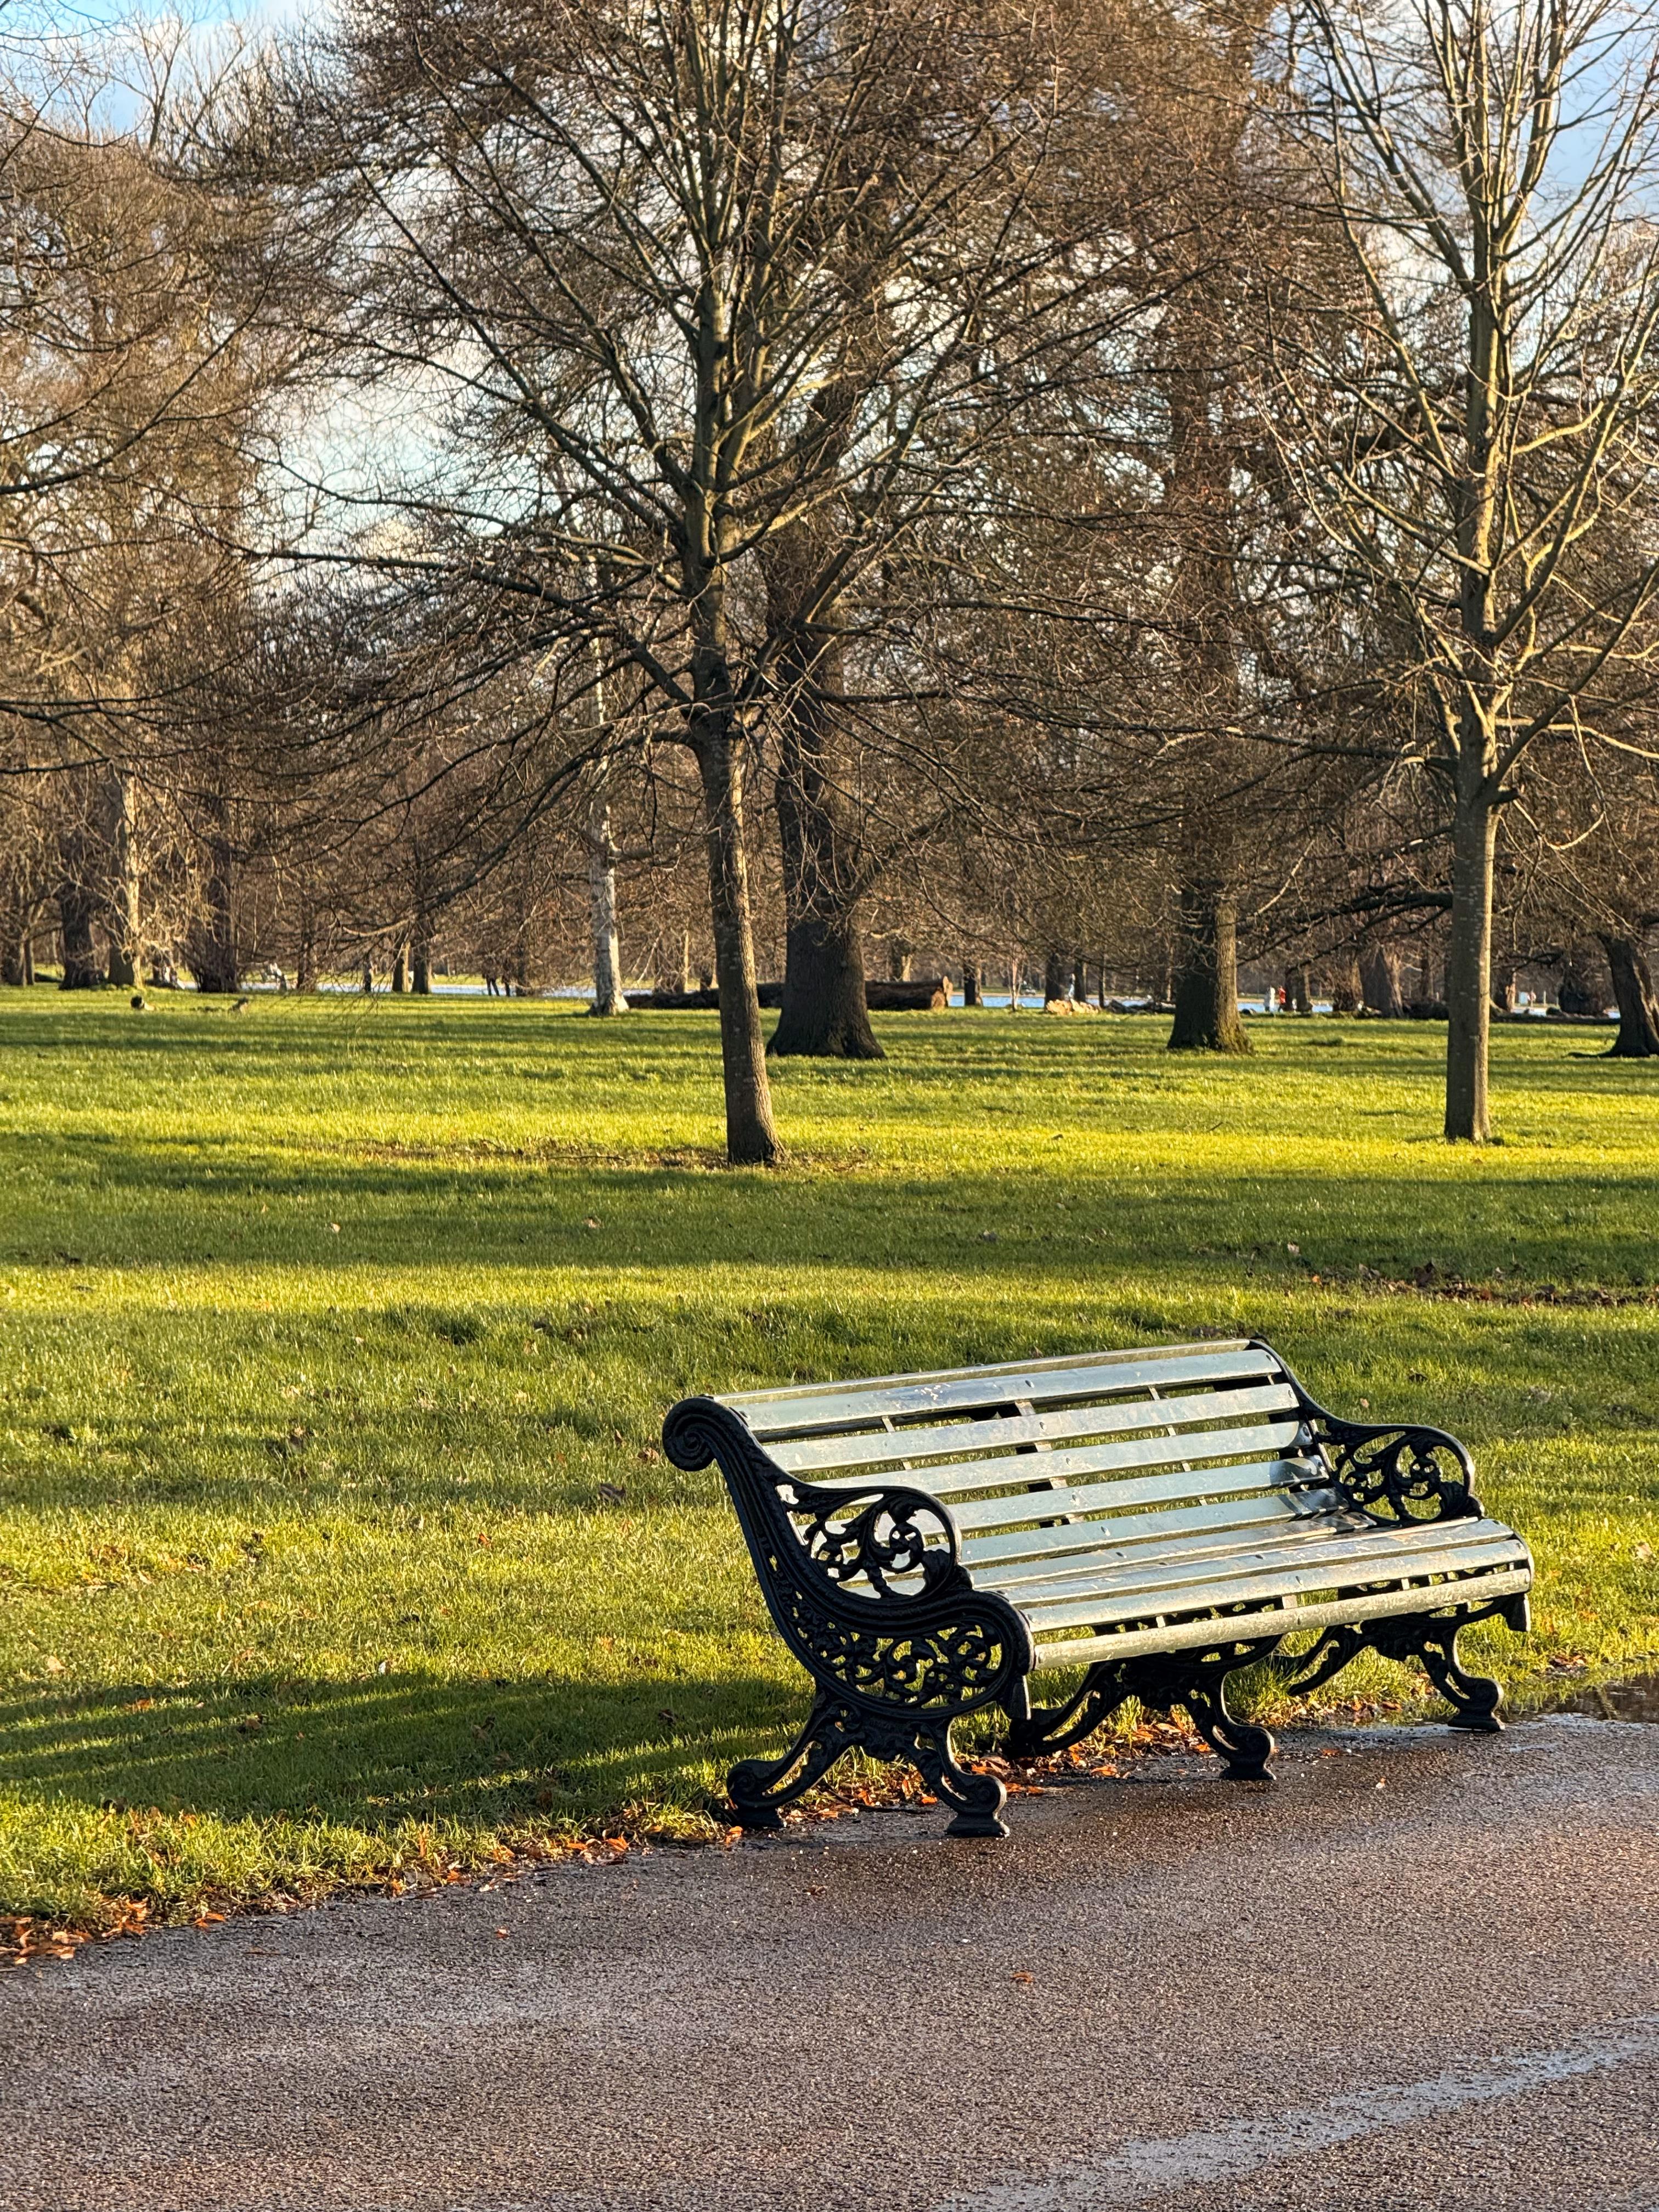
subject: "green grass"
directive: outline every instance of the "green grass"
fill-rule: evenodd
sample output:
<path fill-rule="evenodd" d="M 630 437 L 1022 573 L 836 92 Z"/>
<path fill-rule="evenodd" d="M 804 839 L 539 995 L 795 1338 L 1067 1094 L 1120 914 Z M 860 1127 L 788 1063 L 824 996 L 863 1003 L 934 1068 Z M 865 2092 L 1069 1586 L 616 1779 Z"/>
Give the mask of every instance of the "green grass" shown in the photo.
<path fill-rule="evenodd" d="M 778 1742 L 803 1705 L 803 1680 L 770 1634 L 717 1475 L 681 1475 L 655 1454 L 661 1413 L 684 1392 L 1234 1330 L 1267 1334 L 1336 1408 L 1438 1419 L 1474 1444 L 1487 1501 L 1530 1536 L 1541 1567 L 1534 1638 L 1479 1632 L 1520 1700 L 1545 1694 L 1551 1657 L 1611 1674 L 1659 1655 L 1659 1070 L 1601 1060 L 1599 1037 L 1507 1027 L 1493 1041 L 1503 1145 L 1480 1153 L 1437 1142 L 1439 1029 L 1402 1024 L 1259 1023 L 1246 1064 L 1170 1059 L 1156 1021 L 952 1014 L 879 1019 L 890 1058 L 875 1067 L 785 1063 L 774 1078 L 792 1168 L 736 1175 L 718 1167 L 717 1039 L 712 1017 L 638 1015 L 606 1025 L 547 1003 L 165 999 L 151 1013 L 38 991 L 0 995 L 0 1909 L 94 1921 L 113 1897 L 183 1912 L 206 1899 L 319 1889 L 613 1823 L 697 1832 L 732 1759 Z M 1494 1297 L 1391 1288 L 1431 1266 Z M 1359 1689 L 1412 1679 L 1373 1660 Z"/>

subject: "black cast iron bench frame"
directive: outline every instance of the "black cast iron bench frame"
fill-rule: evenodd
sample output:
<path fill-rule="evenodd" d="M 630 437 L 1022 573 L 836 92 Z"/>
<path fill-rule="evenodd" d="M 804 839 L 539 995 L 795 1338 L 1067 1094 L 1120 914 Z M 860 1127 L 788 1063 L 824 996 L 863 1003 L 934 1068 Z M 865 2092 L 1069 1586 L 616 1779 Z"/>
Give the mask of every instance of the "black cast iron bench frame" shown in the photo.
<path fill-rule="evenodd" d="M 1239 1670 L 1270 1662 L 1285 1695 L 1311 1693 L 1368 1647 L 1395 1661 L 1419 1661 L 1452 1710 L 1451 1726 L 1480 1733 L 1500 1729 L 1501 1686 L 1461 1666 L 1456 1639 L 1474 1622 L 1499 1618 L 1519 1633 L 1530 1626 L 1524 1586 L 1488 1594 L 1478 1581 L 1437 1580 L 1377 1595 L 1372 1614 L 1328 1626 L 1311 1648 L 1293 1656 L 1281 1648 L 1300 1624 L 1287 1612 L 1284 1631 L 1264 1633 L 1259 1605 L 1245 1633 L 1229 1633 L 1229 1609 L 1218 1613 L 1198 1644 L 1189 1615 L 1167 1650 L 1093 1657 L 1076 1687 L 1054 1705 L 1034 1706 L 1029 1681 L 1038 1659 L 1028 1620 L 995 1590 L 975 1587 L 951 1507 L 917 1480 L 815 1483 L 778 1466 L 734 1402 L 699 1395 L 676 1404 L 663 1424 L 664 1450 L 682 1470 L 720 1465 L 773 1621 L 815 1684 L 813 1705 L 796 1740 L 781 1758 L 736 1765 L 727 1783 L 738 1820 L 746 1830 L 777 1829 L 782 1808 L 815 1784 L 844 1752 L 857 1747 L 882 1760 L 908 1760 L 954 1814 L 951 1835 L 1001 1835 L 1006 1789 L 997 1776 L 963 1766 L 951 1740 L 957 1722 L 999 1710 L 1006 1717 L 1005 1754 L 1026 1760 L 1081 1740 L 1131 1698 L 1157 1710 L 1183 1707 L 1232 1780 L 1266 1780 L 1275 1745 L 1268 1731 L 1230 1712 L 1226 1683 Z M 1419 1425 L 1347 1421 L 1317 1404 L 1261 1340 L 1249 1340 L 1294 1393 L 1303 1449 L 1352 1514 L 1380 1528 L 1482 1519 L 1468 1451 L 1444 1431 Z"/>

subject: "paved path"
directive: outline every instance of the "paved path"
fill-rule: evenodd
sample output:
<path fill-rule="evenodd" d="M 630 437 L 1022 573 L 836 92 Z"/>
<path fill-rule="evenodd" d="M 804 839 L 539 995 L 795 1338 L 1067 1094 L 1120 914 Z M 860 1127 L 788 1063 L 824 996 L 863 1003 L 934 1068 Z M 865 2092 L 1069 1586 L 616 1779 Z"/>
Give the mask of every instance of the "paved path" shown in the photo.
<path fill-rule="evenodd" d="M 1209 1761 L 1173 1761 L 1014 1802 L 1015 1837 L 1000 1846 L 940 1842 L 939 1813 L 871 1814 L 814 1838 L 560 1870 L 491 1892 L 370 1902 L 106 1948 L 0 1984 L 0 2205 L 7 2212 L 1080 2212 L 1131 2205 L 1163 2212 L 1655 2212 L 1659 2206 L 1659 1728 L 1557 1718 L 1472 1743 L 1436 1730 L 1289 1739 L 1276 1792 L 1220 1784 Z"/>

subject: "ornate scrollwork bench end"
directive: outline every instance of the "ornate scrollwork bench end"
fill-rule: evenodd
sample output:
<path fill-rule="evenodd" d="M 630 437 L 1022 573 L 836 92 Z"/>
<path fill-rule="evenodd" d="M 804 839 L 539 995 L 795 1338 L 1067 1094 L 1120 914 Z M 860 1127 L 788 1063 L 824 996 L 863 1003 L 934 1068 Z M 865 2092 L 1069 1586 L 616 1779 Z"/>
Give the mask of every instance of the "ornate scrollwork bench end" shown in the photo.
<path fill-rule="evenodd" d="M 816 1486 L 780 1468 L 731 1409 L 707 1398 L 682 1401 L 664 1422 L 664 1449 L 673 1464 L 693 1472 L 718 1461 L 727 1483 L 767 1605 L 781 1636 L 815 1680 L 815 1700 L 799 1736 L 779 1759 L 740 1761 L 727 1779 L 738 1825 L 761 1832 L 780 1827 L 781 1808 L 817 1782 L 843 1753 L 859 1747 L 880 1760 L 908 1760 L 956 1815 L 947 1832 L 958 1836 L 1002 1836 L 1003 1784 L 962 1765 L 951 1743 L 955 1721 L 1011 1698 L 1034 1661 L 1030 1632 L 1019 1613 L 994 1594 L 976 1592 L 959 1561 L 957 1528 L 943 1504 L 912 1486 L 874 1479 L 866 1486 Z"/>

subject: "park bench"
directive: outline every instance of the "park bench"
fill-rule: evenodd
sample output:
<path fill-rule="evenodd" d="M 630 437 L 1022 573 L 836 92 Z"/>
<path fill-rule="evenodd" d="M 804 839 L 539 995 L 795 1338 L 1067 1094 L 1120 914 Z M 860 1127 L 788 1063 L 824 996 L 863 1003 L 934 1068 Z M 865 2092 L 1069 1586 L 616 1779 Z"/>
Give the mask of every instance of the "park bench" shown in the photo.
<path fill-rule="evenodd" d="M 738 1822 L 764 1830 L 848 1748 L 910 1761 L 955 1812 L 951 1834 L 1003 1834 L 1001 1780 L 960 1764 L 951 1740 L 957 1721 L 999 1708 L 1007 1717 L 1006 1754 L 1024 1760 L 1079 1740 L 1129 1698 L 1161 1711 L 1181 1705 L 1234 1779 L 1267 1779 L 1273 1736 L 1229 1711 L 1228 1676 L 1269 1660 L 1285 1692 L 1310 1693 L 1368 1646 L 1393 1659 L 1421 1662 L 1466 1730 L 1499 1729 L 1500 1686 L 1463 1671 L 1455 1649 L 1462 1627 L 1494 1616 L 1524 1632 L 1532 1563 L 1522 1540 L 1481 1510 L 1466 1448 L 1436 1428 L 1343 1420 L 1318 1406 L 1269 1346 L 1233 1340 L 683 1400 L 664 1422 L 665 1451 L 683 1469 L 721 1466 L 773 1620 L 817 1685 L 806 1725 L 782 1759 L 738 1764 L 728 1781 Z M 1030 1677 L 1057 1668 L 1085 1670 L 1052 1704 L 1033 1705 Z"/>

